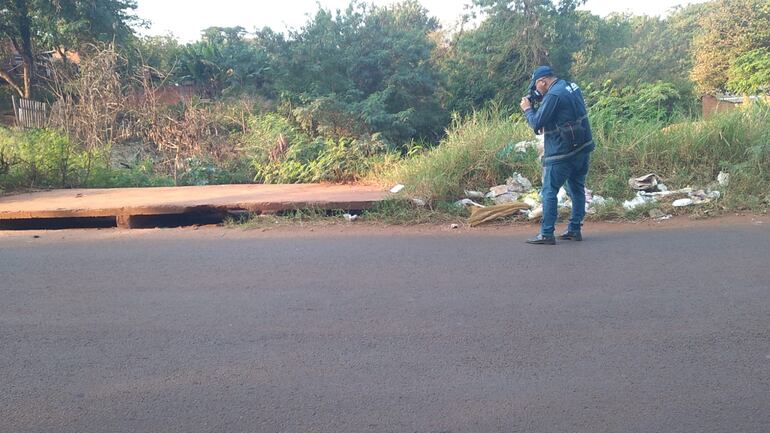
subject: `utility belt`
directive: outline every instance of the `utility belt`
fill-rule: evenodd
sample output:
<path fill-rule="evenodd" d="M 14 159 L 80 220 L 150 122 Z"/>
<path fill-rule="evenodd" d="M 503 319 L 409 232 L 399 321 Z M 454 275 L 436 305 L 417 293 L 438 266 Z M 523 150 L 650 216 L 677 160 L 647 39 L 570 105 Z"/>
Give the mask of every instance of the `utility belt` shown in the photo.
<path fill-rule="evenodd" d="M 542 164 L 544 164 L 559 161 L 570 158 L 586 149 L 588 147 L 594 144 L 593 139 L 579 145 L 573 145 L 574 149 L 569 152 L 565 154 L 554 155 L 547 157 L 544 156 L 542 159 Z"/>
<path fill-rule="evenodd" d="M 561 149 L 569 152 L 542 158 L 543 163 L 558 161 L 569 158 L 580 152 L 593 143 L 589 136 L 589 132 L 582 122 L 587 119 L 587 114 L 580 118 L 557 125 L 555 129 L 547 130 L 543 131 L 545 135 L 551 135 L 558 134 L 561 139 L 562 145 L 567 145 L 567 149 Z"/>

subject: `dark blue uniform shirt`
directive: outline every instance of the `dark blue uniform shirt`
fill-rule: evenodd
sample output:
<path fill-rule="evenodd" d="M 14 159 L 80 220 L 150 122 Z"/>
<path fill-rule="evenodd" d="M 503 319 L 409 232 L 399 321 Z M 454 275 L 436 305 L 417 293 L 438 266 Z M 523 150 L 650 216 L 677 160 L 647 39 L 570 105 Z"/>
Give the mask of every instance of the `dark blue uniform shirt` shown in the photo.
<path fill-rule="evenodd" d="M 577 85 L 558 78 L 549 89 L 545 95 L 541 104 L 537 111 L 531 108 L 527 109 L 524 114 L 529 124 L 537 135 L 542 129 L 545 135 L 544 140 L 545 151 L 543 158 L 543 165 L 549 165 L 570 158 L 582 152 L 590 152 L 595 148 L 588 119 L 586 107 L 581 91 Z"/>

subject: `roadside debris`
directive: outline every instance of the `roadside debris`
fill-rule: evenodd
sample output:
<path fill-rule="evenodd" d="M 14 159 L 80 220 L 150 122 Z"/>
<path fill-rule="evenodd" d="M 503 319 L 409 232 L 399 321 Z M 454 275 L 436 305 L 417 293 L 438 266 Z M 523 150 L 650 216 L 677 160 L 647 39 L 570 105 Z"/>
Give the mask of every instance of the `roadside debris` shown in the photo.
<path fill-rule="evenodd" d="M 515 143 L 510 142 L 497 152 L 496 156 L 500 159 L 505 159 L 509 157 L 513 152 L 520 153 L 526 153 L 529 149 L 538 150 L 540 146 L 539 140 L 526 140 Z"/>
<path fill-rule="evenodd" d="M 656 197 L 647 195 L 644 191 L 639 191 L 636 195 L 632 200 L 627 200 L 623 202 L 623 208 L 628 211 L 635 209 L 635 208 L 646 204 L 652 202 L 656 201 Z"/>
<path fill-rule="evenodd" d="M 405 186 L 401 184 L 397 184 L 392 188 L 390 190 L 391 193 L 396 194 L 403 190 L 403 189 Z"/>
<path fill-rule="evenodd" d="M 646 175 L 634 178 L 630 178 L 628 182 L 629 186 L 633 189 L 639 191 L 644 191 L 649 192 L 658 191 L 658 184 L 660 183 L 660 179 L 655 173 L 651 173 Z"/>
<path fill-rule="evenodd" d="M 540 196 L 538 192 L 536 191 L 532 191 L 524 196 L 522 200 L 525 203 L 529 205 L 533 209 L 539 206 L 541 202 Z"/>
<path fill-rule="evenodd" d="M 558 207 L 563 208 L 567 208 L 572 209 L 572 202 L 565 188 L 563 186 L 557 194 L 557 203 Z"/>
<path fill-rule="evenodd" d="M 729 185 L 729 181 L 730 177 L 729 173 L 722 171 L 721 170 L 717 177 L 717 181 L 719 185 L 719 186 L 726 187 Z"/>
<path fill-rule="evenodd" d="M 513 175 L 506 180 L 506 184 L 510 191 L 523 193 L 532 190 L 532 183 L 525 177 L 518 172 L 514 172 Z"/>
<path fill-rule="evenodd" d="M 519 173 L 514 172 L 512 176 L 507 179 L 505 185 L 498 185 L 490 188 L 490 192 L 486 194 L 486 198 L 492 199 L 495 204 L 500 204 L 517 202 L 522 194 L 532 190 L 532 183 L 525 177 Z"/>
<path fill-rule="evenodd" d="M 490 206 L 484 208 L 474 207 L 470 208 L 471 215 L 469 219 L 469 224 L 473 227 L 499 218 L 503 218 L 511 215 L 521 210 L 530 208 L 528 204 L 518 202 L 516 203 L 509 203 Z"/>
<path fill-rule="evenodd" d="M 513 202 L 517 201 L 520 195 L 517 191 L 512 191 L 508 185 L 498 185 L 490 188 L 490 192 L 486 194 L 486 198 L 490 198 L 496 204 L 500 204 Z"/>
<path fill-rule="evenodd" d="M 521 153 L 526 153 L 528 149 L 532 149 L 537 150 L 538 144 L 538 140 L 526 140 L 528 141 L 523 141 L 519 142 L 514 145 L 515 151 Z"/>
<path fill-rule="evenodd" d="M 672 206 L 677 207 L 681 207 L 688 206 L 694 204 L 693 200 L 689 198 L 682 198 L 684 199 L 679 199 L 675 200 L 672 202 Z"/>
<path fill-rule="evenodd" d="M 426 202 L 423 200 L 419 198 L 412 198 L 412 202 L 416 205 L 422 207 L 426 206 Z"/>
<path fill-rule="evenodd" d="M 543 215 L 543 209 L 542 205 L 538 205 L 538 206 L 530 211 L 527 216 L 529 220 L 535 220 L 541 218 Z"/>
<path fill-rule="evenodd" d="M 503 184 L 490 187 L 488 193 L 484 194 L 480 191 L 464 190 L 465 198 L 454 203 L 459 207 L 466 206 L 470 207 L 471 216 L 469 222 L 472 227 L 498 218 L 502 218 L 519 212 L 530 220 L 536 220 L 542 217 L 543 213 L 540 191 L 525 177 L 519 173 L 515 173 Z M 637 192 L 633 198 L 622 203 L 624 210 L 630 211 L 644 205 L 664 200 L 675 207 L 682 207 L 707 203 L 719 199 L 723 193 L 719 190 L 729 184 L 729 174 L 721 171 L 716 180 L 703 189 L 688 187 L 677 189 L 670 189 L 656 173 L 650 173 L 643 176 L 630 178 L 627 185 Z M 591 214 L 598 212 L 596 208 L 616 202 L 611 198 L 605 198 L 586 187 L 585 192 L 585 212 Z M 562 187 L 557 196 L 559 208 L 572 208 L 573 204 L 566 190 Z M 647 212 L 650 218 L 663 221 L 673 217 L 664 211 L 656 208 Z M 495 204 L 486 207 L 470 198 L 483 199 Z M 526 149 L 535 142 L 521 142 L 516 144 L 517 148 Z"/>
<path fill-rule="evenodd" d="M 450 229 L 458 229 L 459 227 L 459 225 L 455 223 L 456 224 L 451 224 L 450 227 Z"/>
<path fill-rule="evenodd" d="M 487 206 L 482 205 L 467 198 L 461 200 L 459 200 L 453 204 L 457 207 L 470 206 L 474 206 L 483 208 Z"/>
<path fill-rule="evenodd" d="M 729 174 L 725 172 L 720 172 L 715 183 L 711 183 L 709 187 L 705 189 L 695 189 L 691 187 L 687 187 L 675 190 L 669 190 L 660 180 L 655 174 L 649 174 L 641 177 L 629 179 L 629 187 L 639 190 L 633 200 L 626 200 L 623 204 L 624 209 L 631 210 L 646 203 L 655 202 L 666 197 L 676 198 L 670 203 L 675 207 L 683 207 L 708 203 L 721 197 L 721 193 L 717 188 L 720 186 L 726 186 L 729 182 Z"/>
<path fill-rule="evenodd" d="M 352 222 L 357 220 L 359 217 L 358 215 L 346 213 L 347 214 L 343 214 L 343 218 L 345 218 L 348 222 Z"/>

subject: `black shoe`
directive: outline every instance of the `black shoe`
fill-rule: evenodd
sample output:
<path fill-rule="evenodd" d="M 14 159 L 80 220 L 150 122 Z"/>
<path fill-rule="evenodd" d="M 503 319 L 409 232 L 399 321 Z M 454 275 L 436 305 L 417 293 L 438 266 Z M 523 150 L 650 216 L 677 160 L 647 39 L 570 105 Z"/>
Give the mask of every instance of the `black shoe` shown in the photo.
<path fill-rule="evenodd" d="M 567 240 L 582 241 L 582 235 L 580 231 L 572 231 L 568 230 L 559 236 L 560 241 L 561 240 Z"/>
<path fill-rule="evenodd" d="M 535 238 L 530 239 L 525 242 L 529 244 L 546 245 L 554 245 L 556 244 L 555 237 L 551 236 L 543 236 L 542 234 L 538 234 Z"/>

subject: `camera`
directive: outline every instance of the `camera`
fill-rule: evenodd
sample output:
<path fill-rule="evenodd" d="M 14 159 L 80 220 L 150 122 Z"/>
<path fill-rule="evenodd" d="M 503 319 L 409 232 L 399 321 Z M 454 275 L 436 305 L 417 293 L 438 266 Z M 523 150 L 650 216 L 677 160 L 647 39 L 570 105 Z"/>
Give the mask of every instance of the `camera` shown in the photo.
<path fill-rule="evenodd" d="M 525 96 L 532 106 L 535 106 L 535 104 L 540 102 L 543 98 L 543 95 L 535 89 L 533 89 L 526 95 Z"/>

